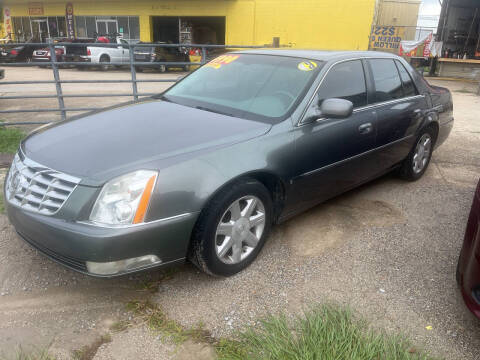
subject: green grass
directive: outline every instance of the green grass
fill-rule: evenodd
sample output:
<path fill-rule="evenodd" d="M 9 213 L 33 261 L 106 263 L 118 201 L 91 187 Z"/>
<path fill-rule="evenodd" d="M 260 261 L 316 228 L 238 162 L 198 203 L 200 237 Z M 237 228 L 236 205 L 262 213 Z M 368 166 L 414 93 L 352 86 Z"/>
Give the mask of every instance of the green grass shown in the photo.
<path fill-rule="evenodd" d="M 423 352 L 418 350 L 400 336 L 392 336 L 370 330 L 365 321 L 355 318 L 349 310 L 330 305 L 321 305 L 290 321 L 285 315 L 272 316 L 260 322 L 260 325 L 255 328 L 250 328 L 238 335 L 238 340 L 221 339 L 216 345 L 217 354 L 219 359 L 227 360 L 238 360 L 242 359 L 261 360 L 279 359 L 286 360 L 328 360 L 332 359 L 355 360 L 390 359 L 395 360 L 434 359 Z"/>
<path fill-rule="evenodd" d="M 16 128 L 0 126 L 0 153 L 9 153 L 13 154 L 17 151 L 20 141 L 25 137 L 25 133 L 21 130 Z"/>
<path fill-rule="evenodd" d="M 199 322 L 196 326 L 189 328 L 185 327 L 173 320 L 168 318 L 167 316 L 159 306 L 147 300 L 148 301 L 132 301 L 127 304 L 127 310 L 133 312 L 136 321 L 147 325 L 152 330 L 160 334 L 169 339 L 176 344 L 180 344 L 189 339 L 199 343 L 213 343 L 214 340 L 208 331 L 204 329 L 204 324 Z M 119 327 L 125 329 L 131 325 L 127 324 L 122 324 L 122 326 L 115 326 L 115 328 Z"/>
<path fill-rule="evenodd" d="M 56 358 L 48 354 L 49 353 L 45 350 L 30 352 L 28 352 L 20 348 L 17 352 L 14 358 L 16 360 L 56 360 Z M 4 359 L 2 354 L 0 352 L 0 359 Z"/>

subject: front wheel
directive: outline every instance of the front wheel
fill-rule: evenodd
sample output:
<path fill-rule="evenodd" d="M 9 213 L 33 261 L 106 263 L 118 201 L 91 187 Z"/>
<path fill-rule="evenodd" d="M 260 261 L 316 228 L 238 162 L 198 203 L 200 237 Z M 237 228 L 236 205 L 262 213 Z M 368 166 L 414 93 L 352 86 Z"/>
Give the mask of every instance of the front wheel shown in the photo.
<path fill-rule="evenodd" d="M 246 268 L 257 256 L 263 246 L 271 228 L 273 207 L 269 191 L 258 181 L 251 179 L 245 179 L 234 184 L 219 193 L 202 212 L 194 230 L 189 258 L 200 269 L 210 274 L 220 276 L 231 276 Z"/>
<path fill-rule="evenodd" d="M 426 128 L 418 137 L 414 147 L 408 156 L 404 161 L 400 169 L 399 173 L 402 178 L 409 181 L 415 181 L 421 178 L 427 169 L 430 162 L 433 150 L 435 137 L 431 128 Z"/>

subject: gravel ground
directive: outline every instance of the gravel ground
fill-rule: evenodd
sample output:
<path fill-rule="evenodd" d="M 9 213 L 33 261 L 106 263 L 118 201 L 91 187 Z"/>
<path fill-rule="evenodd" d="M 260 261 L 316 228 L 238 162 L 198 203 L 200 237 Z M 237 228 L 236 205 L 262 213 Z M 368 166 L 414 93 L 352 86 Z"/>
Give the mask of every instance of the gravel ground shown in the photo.
<path fill-rule="evenodd" d="M 434 81 L 439 85 L 446 86 L 453 90 L 456 122 L 454 130 L 448 141 L 436 151 L 428 171 L 419 182 L 407 183 L 389 175 L 319 206 L 275 228 L 260 256 L 249 269 L 231 278 L 217 279 L 204 275 L 188 264 L 177 268 L 172 277 L 159 283 L 158 292 L 151 297 L 173 319 L 186 326 L 203 322 L 215 336 L 227 336 L 247 325 L 254 325 L 259 317 L 280 311 L 296 314 L 312 304 L 325 301 L 345 304 L 369 319 L 374 326 L 396 333 L 404 333 L 416 343 L 437 355 L 452 359 L 477 359 L 480 351 L 480 322 L 466 310 L 455 282 L 455 268 L 475 185 L 480 173 L 480 124 L 478 120 L 480 97 L 459 90 L 474 90 L 474 86 L 462 83 Z M 142 284 L 163 277 L 160 271 L 113 280 L 97 280 L 66 270 L 44 258 L 20 240 L 4 215 L 0 215 L 0 338 L 0 352 L 12 355 L 18 343 L 27 348 L 48 348 L 66 358 L 72 350 L 93 342 L 115 321 L 128 318 L 124 305 L 127 300 L 145 298 L 148 294 L 139 290 Z M 178 348 L 140 327 L 113 335 L 112 342 L 101 346 L 95 359 L 129 359 L 132 349 L 141 350 L 142 358 L 186 358 L 202 353 L 199 349 L 189 345 Z M 211 358 L 211 349 L 206 348 L 206 359 Z"/>

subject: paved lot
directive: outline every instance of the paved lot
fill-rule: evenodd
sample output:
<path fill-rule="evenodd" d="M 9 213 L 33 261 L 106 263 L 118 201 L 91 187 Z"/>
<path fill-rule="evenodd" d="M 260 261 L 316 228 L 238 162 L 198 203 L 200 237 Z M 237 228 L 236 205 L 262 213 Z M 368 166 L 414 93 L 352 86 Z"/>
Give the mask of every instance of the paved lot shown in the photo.
<path fill-rule="evenodd" d="M 480 173 L 480 124 L 479 120 L 480 97 L 473 95 L 475 86 L 461 83 L 435 81 L 439 85 L 446 86 L 453 90 L 456 122 L 454 130 L 448 141 L 434 153 L 433 160 L 424 178 L 414 183 L 407 183 L 389 175 L 315 208 L 276 228 L 257 261 L 247 270 L 229 279 L 214 279 L 200 273 L 191 265 L 180 266 L 173 275 L 156 272 L 112 280 L 92 279 L 65 269 L 44 258 L 20 240 L 4 216 L 0 216 L 0 350 L 11 356 L 19 344 L 27 348 L 48 348 L 56 354 L 67 357 L 73 349 L 92 343 L 118 319 L 128 318 L 124 305 L 128 300 L 146 298 L 149 294 L 140 290 L 144 283 L 158 281 L 158 291 L 151 296 L 171 318 L 185 325 L 193 325 L 202 321 L 215 336 L 227 335 L 265 314 L 282 310 L 295 314 L 315 302 L 331 301 L 347 304 L 371 320 L 373 325 L 394 332 L 402 332 L 435 354 L 451 359 L 478 359 L 480 351 L 480 323 L 465 308 L 455 283 L 455 268 L 475 185 Z M 135 349 L 142 352 L 141 358 L 181 358 L 193 353 L 209 356 L 209 352 L 189 344 L 179 349 L 141 327 L 113 335 L 112 342 L 100 347 L 95 359 L 129 359 Z M 67 70 L 68 76 L 114 76 L 113 72 L 108 74 Z M 45 76 L 49 70 L 28 70 L 28 77 Z M 157 74 L 142 74 L 142 76 L 166 76 Z M 129 76 L 117 71 L 116 76 Z M 13 105 L 1 103 L 2 108 Z"/>

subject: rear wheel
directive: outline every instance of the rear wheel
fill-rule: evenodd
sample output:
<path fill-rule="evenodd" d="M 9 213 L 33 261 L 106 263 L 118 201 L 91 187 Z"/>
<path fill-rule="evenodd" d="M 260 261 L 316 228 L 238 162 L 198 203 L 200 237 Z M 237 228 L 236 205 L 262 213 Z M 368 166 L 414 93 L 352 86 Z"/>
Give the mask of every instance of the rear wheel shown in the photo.
<path fill-rule="evenodd" d="M 140 73 L 143 72 L 143 68 L 138 66 L 135 67 L 136 72 Z"/>
<path fill-rule="evenodd" d="M 244 179 L 221 191 L 202 212 L 194 231 L 189 259 L 200 269 L 210 274 L 220 276 L 230 276 L 244 269 L 256 258 L 269 234 L 272 221 L 272 201 L 269 191 L 258 181 L 251 179 Z"/>
<path fill-rule="evenodd" d="M 110 63 L 110 59 L 108 55 L 102 55 L 99 60 L 101 64 L 100 67 L 101 70 L 105 71 L 109 69 L 110 65 L 107 64 Z"/>
<path fill-rule="evenodd" d="M 414 147 L 408 156 L 404 161 L 400 169 L 399 173 L 402 178 L 409 181 L 415 181 L 421 178 L 427 169 L 430 162 L 433 150 L 435 138 L 433 129 L 431 127 L 427 127 L 418 137 Z"/>

